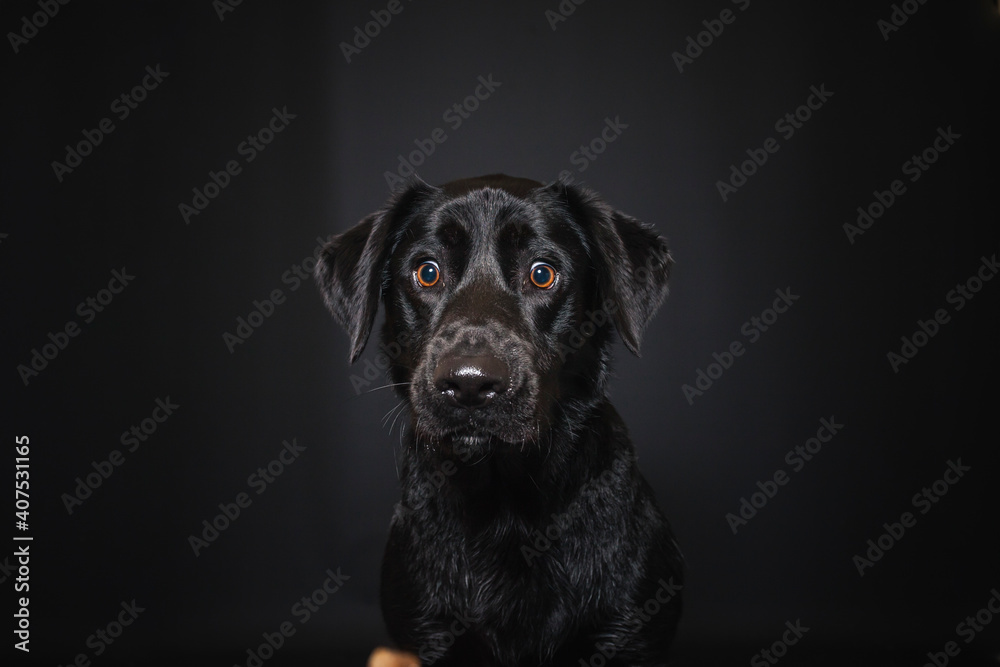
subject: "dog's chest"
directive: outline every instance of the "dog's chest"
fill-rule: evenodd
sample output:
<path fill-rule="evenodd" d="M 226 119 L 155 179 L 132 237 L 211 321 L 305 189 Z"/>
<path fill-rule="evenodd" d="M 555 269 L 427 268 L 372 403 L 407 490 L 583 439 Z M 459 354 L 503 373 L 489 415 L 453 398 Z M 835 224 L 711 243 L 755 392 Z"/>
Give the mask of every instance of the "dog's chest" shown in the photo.
<path fill-rule="evenodd" d="M 594 613 L 595 601 L 601 597 L 596 584 L 601 580 L 601 565 L 592 544 L 570 526 L 518 524 L 472 536 L 466 535 L 453 545 L 460 558 L 455 569 L 445 574 L 452 592 L 448 597 L 458 612 L 475 621 L 476 626 L 500 637 L 518 636 L 528 645 L 544 645 L 555 641 Z M 526 627 L 525 619 L 532 619 L 531 627 Z"/>

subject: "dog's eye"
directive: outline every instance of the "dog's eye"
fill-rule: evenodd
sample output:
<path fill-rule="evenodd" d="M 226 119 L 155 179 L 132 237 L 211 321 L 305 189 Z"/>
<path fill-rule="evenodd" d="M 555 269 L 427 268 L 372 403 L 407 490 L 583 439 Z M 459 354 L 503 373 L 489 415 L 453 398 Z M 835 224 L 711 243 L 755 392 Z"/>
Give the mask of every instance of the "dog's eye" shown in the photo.
<path fill-rule="evenodd" d="M 438 283 L 440 279 L 440 272 L 439 265 L 433 261 L 426 261 L 418 266 L 414 273 L 417 282 L 423 287 L 431 287 Z"/>
<path fill-rule="evenodd" d="M 553 286 L 557 276 L 556 270 L 549 264 L 542 262 L 536 262 L 530 267 L 529 278 L 533 285 L 542 289 L 547 289 Z"/>

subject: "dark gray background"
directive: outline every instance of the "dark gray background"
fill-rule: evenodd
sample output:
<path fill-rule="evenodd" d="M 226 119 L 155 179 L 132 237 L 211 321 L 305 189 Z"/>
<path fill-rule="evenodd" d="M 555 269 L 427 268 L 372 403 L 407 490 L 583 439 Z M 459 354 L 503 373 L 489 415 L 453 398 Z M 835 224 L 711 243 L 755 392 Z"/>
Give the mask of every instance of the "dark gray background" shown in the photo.
<path fill-rule="evenodd" d="M 312 283 L 292 291 L 281 275 L 312 252 L 318 237 L 345 230 L 387 198 L 386 173 L 438 126 L 449 136 L 417 171 L 429 183 L 497 171 L 548 181 L 564 171 L 669 237 L 677 264 L 670 297 L 647 331 L 641 361 L 620 349 L 612 397 L 631 428 L 643 469 L 674 525 L 688 562 L 685 615 L 677 642 L 677 664 L 745 664 L 798 618 L 811 630 L 782 663 L 889 661 L 915 665 L 957 638 L 963 653 L 951 664 L 979 664 L 998 654 L 999 619 L 968 645 L 956 635 L 956 624 L 983 607 L 999 582 L 996 475 L 997 281 L 956 313 L 945 295 L 999 250 L 996 225 L 999 12 L 993 2 L 928 2 L 885 41 L 876 23 L 892 14 L 891 3 L 751 2 L 745 12 L 729 1 L 672 3 L 587 1 L 553 31 L 544 13 L 559 2 L 403 3 L 404 9 L 348 64 L 340 48 L 385 2 L 242 3 L 220 21 L 211 2 L 69 3 L 16 53 L 5 43 L 0 271 L 3 277 L 4 451 L 12 466 L 14 435 L 31 436 L 32 655 L 66 665 L 81 651 L 103 665 L 155 662 L 245 664 L 245 651 L 292 617 L 290 607 L 338 568 L 351 579 L 267 664 L 357 664 L 384 635 L 377 606 L 377 566 L 397 492 L 393 452 L 397 436 L 379 422 L 396 401 L 387 391 L 356 396 L 349 377 L 365 367 L 347 367 L 347 337 L 331 322 Z M 187 540 L 293 437 L 307 449 L 211 546 L 195 558 Z M 831 415 L 846 427 L 735 536 L 724 519 L 767 478 Z M 852 560 L 959 456 L 972 470 L 861 578 Z M 853 246 L 841 227 L 900 175 L 902 163 L 931 144 L 941 126 L 962 136 Z M 170 75 L 60 184 L 50 166 L 157 63 Z M 70 516 L 60 500 L 154 408 L 166 396 L 182 407 Z M 273 106 L 298 116 L 187 226 L 177 208 L 270 119 Z M 691 406 L 680 389 L 740 335 L 741 325 L 770 305 L 779 287 L 801 298 Z M 137 278 L 25 387 L 16 371 L 98 291 L 123 266 Z M 953 319 L 897 374 L 885 356 L 942 306 Z M 782 147 L 724 204 L 715 184 L 771 135 Z M 275 288 L 288 299 L 232 354 L 221 337 Z M 147 610 L 97 659 L 86 638 L 133 598 Z M 727 7 L 736 20 L 681 74 L 671 57 Z M 813 84 L 835 93 L 791 139 L 779 138 L 773 123 L 805 102 Z M 456 130 L 441 117 L 489 75 L 502 85 Z M 581 174 L 571 155 L 598 135 L 609 116 L 629 127 Z M 6 35 L 39 6 L 21 0 L 4 3 L 0 24 Z"/>

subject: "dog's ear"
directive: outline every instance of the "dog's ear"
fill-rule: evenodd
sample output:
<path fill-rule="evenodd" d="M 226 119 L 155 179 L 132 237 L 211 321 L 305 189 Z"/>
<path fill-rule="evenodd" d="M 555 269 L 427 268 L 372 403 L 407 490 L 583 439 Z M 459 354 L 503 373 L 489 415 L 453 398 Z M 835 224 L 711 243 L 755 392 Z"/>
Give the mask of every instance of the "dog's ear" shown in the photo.
<path fill-rule="evenodd" d="M 382 208 L 364 218 L 354 227 L 330 240 L 323 249 L 315 270 L 315 276 L 326 304 L 339 324 L 345 328 L 351 338 L 350 361 L 354 362 L 365 348 L 377 313 L 380 300 L 389 278 L 387 274 L 388 259 L 400 237 L 407 219 L 421 198 L 433 192 L 434 188 L 419 180 L 415 180 L 395 192 Z"/>
<path fill-rule="evenodd" d="M 587 229 L 592 243 L 591 256 L 598 271 L 598 289 L 601 305 L 610 300 L 614 305 L 614 321 L 620 337 L 628 349 L 638 357 L 643 330 L 667 295 L 670 270 L 673 263 L 666 240 L 658 235 L 652 227 L 610 207 L 597 194 L 583 188 L 570 186 L 558 182 L 549 186 L 564 200 L 570 214 Z"/>

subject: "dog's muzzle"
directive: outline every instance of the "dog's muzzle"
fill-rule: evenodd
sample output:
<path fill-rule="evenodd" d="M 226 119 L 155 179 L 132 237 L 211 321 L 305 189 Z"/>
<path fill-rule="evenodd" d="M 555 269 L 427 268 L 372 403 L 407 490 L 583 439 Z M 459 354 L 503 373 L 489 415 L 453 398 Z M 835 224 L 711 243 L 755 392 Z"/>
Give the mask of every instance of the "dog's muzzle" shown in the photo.
<path fill-rule="evenodd" d="M 522 443 L 534 437 L 538 430 L 537 406 L 537 382 L 528 348 L 511 330 L 496 323 L 470 325 L 464 321 L 441 329 L 429 343 L 424 355 L 414 372 L 414 380 L 409 390 L 420 435 L 428 437 L 428 441 L 445 445 L 456 442 L 478 446 L 490 443 Z"/>

